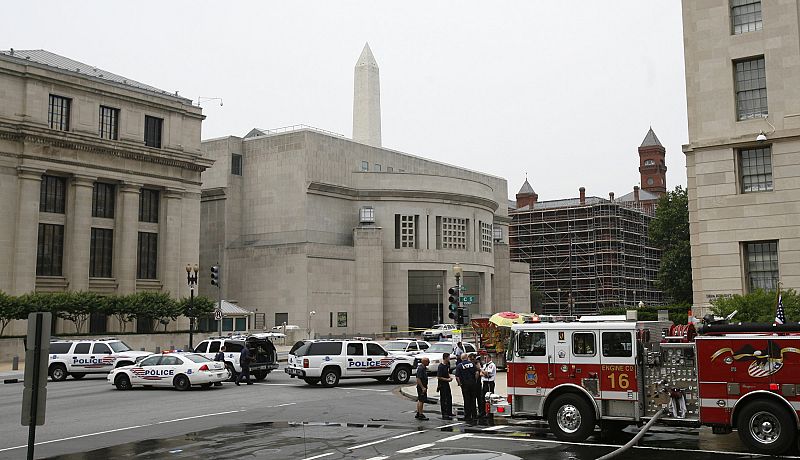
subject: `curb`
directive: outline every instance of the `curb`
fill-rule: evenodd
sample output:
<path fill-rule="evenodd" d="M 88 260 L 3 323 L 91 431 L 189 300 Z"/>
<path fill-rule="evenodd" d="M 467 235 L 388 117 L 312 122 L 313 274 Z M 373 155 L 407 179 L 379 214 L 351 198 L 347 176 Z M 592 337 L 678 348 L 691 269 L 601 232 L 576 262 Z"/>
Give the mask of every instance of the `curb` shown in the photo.
<path fill-rule="evenodd" d="M 416 386 L 405 386 L 400 389 L 401 395 L 415 402 L 417 398 L 416 391 Z M 430 395 L 427 399 L 429 404 L 434 404 L 439 405 L 439 397 L 430 397 Z M 459 404 L 454 402 L 451 407 L 456 407 L 463 408 L 463 404 Z M 408 392 L 405 391 L 406 389 L 410 389 L 413 388 L 413 390 L 408 390 Z"/>

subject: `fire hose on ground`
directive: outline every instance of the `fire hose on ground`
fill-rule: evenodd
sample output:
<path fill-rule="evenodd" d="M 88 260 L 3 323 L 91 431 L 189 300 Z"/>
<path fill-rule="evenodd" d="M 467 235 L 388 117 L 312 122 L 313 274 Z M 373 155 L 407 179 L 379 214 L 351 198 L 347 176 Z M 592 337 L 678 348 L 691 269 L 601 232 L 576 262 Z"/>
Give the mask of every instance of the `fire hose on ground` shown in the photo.
<path fill-rule="evenodd" d="M 596 460 L 609 460 L 623 453 L 638 443 L 641 438 L 649 429 L 664 413 L 664 409 L 660 409 L 653 417 L 629 442 L 613 451 L 607 454 L 597 458 Z"/>

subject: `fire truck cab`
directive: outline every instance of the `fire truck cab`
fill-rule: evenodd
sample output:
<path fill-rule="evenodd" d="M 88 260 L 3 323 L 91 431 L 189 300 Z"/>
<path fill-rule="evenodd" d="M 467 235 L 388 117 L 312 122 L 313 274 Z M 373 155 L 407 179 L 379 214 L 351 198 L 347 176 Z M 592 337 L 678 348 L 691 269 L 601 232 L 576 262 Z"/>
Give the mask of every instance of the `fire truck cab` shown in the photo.
<path fill-rule="evenodd" d="M 657 416 L 662 424 L 685 426 L 711 425 L 715 433 L 728 433 L 737 427 L 741 440 L 756 453 L 775 455 L 785 452 L 796 442 L 799 424 L 800 395 L 800 334 L 776 334 L 770 331 L 751 333 L 715 333 L 694 337 L 694 325 L 674 325 L 668 321 L 626 321 L 624 316 L 584 316 L 577 320 L 514 324 L 506 353 L 508 401 L 493 399 L 492 413 L 503 416 L 546 419 L 556 438 L 567 441 L 583 441 L 593 433 L 596 425 L 621 427 L 630 424 L 641 424 Z"/>

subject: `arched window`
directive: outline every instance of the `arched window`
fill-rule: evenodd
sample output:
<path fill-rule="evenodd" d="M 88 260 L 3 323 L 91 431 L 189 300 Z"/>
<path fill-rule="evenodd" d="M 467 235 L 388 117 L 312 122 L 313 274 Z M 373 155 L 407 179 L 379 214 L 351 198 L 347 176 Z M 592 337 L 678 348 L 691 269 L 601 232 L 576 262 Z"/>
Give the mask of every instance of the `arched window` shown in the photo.
<path fill-rule="evenodd" d="M 645 160 L 644 165 L 645 166 L 653 166 L 655 165 L 655 161 L 651 159 L 647 159 L 649 160 Z"/>

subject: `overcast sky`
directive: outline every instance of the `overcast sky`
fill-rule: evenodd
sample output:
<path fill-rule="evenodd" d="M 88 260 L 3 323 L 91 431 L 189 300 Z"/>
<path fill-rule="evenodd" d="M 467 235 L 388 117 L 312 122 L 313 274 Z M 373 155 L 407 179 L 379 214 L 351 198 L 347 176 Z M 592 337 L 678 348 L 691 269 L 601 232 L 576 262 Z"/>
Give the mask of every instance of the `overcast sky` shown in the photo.
<path fill-rule="evenodd" d="M 353 67 L 365 42 L 369 42 L 380 68 L 383 143 L 385 147 L 504 177 L 512 198 L 523 182 L 526 174 L 541 200 L 577 196 L 577 188 L 585 185 L 588 195 L 605 197 L 610 190 L 621 196 L 639 182 L 637 149 L 651 124 L 667 151 L 668 188 L 686 184 L 685 161 L 680 146 L 687 142 L 687 130 L 680 2 L 672 0 L 560 1 L 346 1 L 220 2 L 171 0 L 166 2 L 53 1 L 6 2 L 0 41 L 1 49 L 44 49 L 196 100 L 200 96 L 224 98 L 224 106 L 204 102 L 203 138 L 244 134 L 254 127 L 267 128 L 304 124 L 352 136 Z"/>

